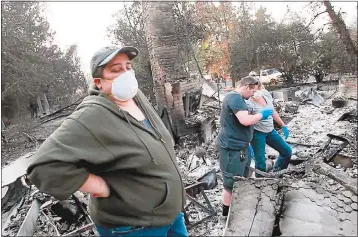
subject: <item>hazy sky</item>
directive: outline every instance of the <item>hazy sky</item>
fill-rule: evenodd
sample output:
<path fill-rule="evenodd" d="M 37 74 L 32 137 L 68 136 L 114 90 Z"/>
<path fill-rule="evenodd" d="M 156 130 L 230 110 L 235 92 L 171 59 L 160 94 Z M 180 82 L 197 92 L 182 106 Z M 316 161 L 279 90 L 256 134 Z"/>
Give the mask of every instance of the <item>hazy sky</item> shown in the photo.
<path fill-rule="evenodd" d="M 56 33 L 55 39 L 57 44 L 63 49 L 74 43 L 78 44 L 78 53 L 81 59 L 83 70 L 89 73 L 89 64 L 92 54 L 101 47 L 111 44 L 106 31 L 108 26 L 114 23 L 113 13 L 123 8 L 123 2 L 47 2 L 47 8 L 46 15 L 51 27 Z M 261 5 L 267 8 L 267 11 L 272 14 L 275 20 L 279 21 L 284 17 L 288 4 L 291 9 L 297 11 L 302 15 L 307 15 L 307 10 L 303 9 L 307 2 L 290 2 L 278 1 L 276 2 L 255 2 L 256 9 Z M 348 25 L 357 20 L 357 2 L 333 2 L 332 5 L 342 9 L 343 12 L 346 12 L 344 19 Z M 327 22 L 325 17 L 318 19 L 317 25 L 323 22 Z"/>

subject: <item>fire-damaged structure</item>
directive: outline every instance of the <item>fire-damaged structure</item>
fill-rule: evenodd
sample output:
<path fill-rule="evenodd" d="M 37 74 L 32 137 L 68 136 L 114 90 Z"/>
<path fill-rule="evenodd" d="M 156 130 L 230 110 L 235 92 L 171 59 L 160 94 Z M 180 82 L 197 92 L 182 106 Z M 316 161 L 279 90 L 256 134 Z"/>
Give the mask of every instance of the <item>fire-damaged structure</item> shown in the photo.
<path fill-rule="evenodd" d="M 337 85 L 313 85 L 294 89 L 294 93 L 289 93 L 286 100 L 282 89 L 274 92 L 275 105 L 281 115 L 286 118 L 287 124 L 291 131 L 291 135 L 287 141 L 293 148 L 292 159 L 288 169 L 274 173 L 263 173 L 264 178 L 256 179 L 238 180 L 235 185 L 232 205 L 227 223 L 223 223 L 218 220 L 218 214 L 221 209 L 221 192 L 222 178 L 214 139 L 218 131 L 219 101 L 201 94 L 201 107 L 193 112 L 189 110 L 189 117 L 185 120 L 204 121 L 209 118 L 214 122 L 200 124 L 200 132 L 181 136 L 181 144 L 176 145 L 177 160 L 186 186 L 187 202 L 184 208 L 186 224 L 191 234 L 208 235 L 331 235 L 356 235 L 357 215 L 357 133 L 357 101 L 346 99 L 346 106 L 339 108 L 332 107 L 332 100 L 337 98 Z M 2 169 L 2 215 L 3 225 L 2 236 L 23 235 L 69 235 L 92 236 L 98 235 L 93 223 L 88 214 L 88 195 L 78 192 L 65 201 L 60 202 L 45 194 L 39 192 L 22 177 L 38 145 L 42 142 L 57 128 L 76 106 L 78 102 L 53 114 L 40 119 L 28 135 L 33 140 L 26 140 L 26 146 L 34 149 Z M 298 91 L 312 91 L 324 99 L 317 105 L 306 99 L 301 100 L 293 95 Z M 275 159 L 278 155 L 267 147 L 268 159 Z M 310 228 L 297 228 L 303 224 Z M 199 141 L 205 136 L 206 142 Z M 202 88 L 208 87 L 205 83 Z"/>
<path fill-rule="evenodd" d="M 158 113 L 173 136 L 174 140 L 178 142 L 180 137 L 194 133 L 201 133 L 201 126 L 207 126 L 213 122 L 213 119 L 201 118 L 197 121 L 191 117 L 192 113 L 201 107 L 201 89 L 204 80 L 198 64 L 197 75 L 190 78 L 189 73 L 184 70 L 184 60 L 175 26 L 173 11 L 171 4 L 167 2 L 145 2 L 145 8 L 146 20 L 145 25 L 146 39 L 148 47 L 152 72 L 154 88 Z M 208 134 L 201 136 L 205 141 Z"/>
<path fill-rule="evenodd" d="M 292 134 L 287 141 L 293 148 L 292 160 L 288 169 L 274 173 L 261 173 L 264 178 L 238 179 L 234 187 L 232 204 L 227 222 L 223 224 L 218 218 L 221 206 L 222 177 L 215 142 L 215 138 L 219 129 L 220 95 L 214 95 L 217 90 L 216 86 L 204 80 L 200 72 L 195 76 L 191 77 L 185 72 L 170 7 L 167 2 L 145 2 L 146 28 L 146 35 L 154 84 L 157 111 L 176 142 L 175 150 L 179 167 L 184 180 L 187 199 L 184 209 L 185 219 L 190 235 L 243 235 L 250 236 L 307 235 L 357 235 L 357 120 L 357 100 L 351 88 L 358 78 L 344 77 L 339 83 L 339 91 L 334 91 L 338 85 L 309 85 L 304 87 L 284 88 L 272 92 L 276 108 L 290 129 Z M 88 213 L 89 196 L 78 191 L 67 200 L 60 201 L 40 192 L 23 177 L 39 144 L 51 134 L 77 106 L 77 102 L 40 118 L 26 137 L 25 146 L 31 148 L 13 163 L 2 168 L 2 236 L 71 236 L 98 236 L 95 226 Z M 267 148 L 268 159 L 275 159 L 278 155 Z M 336 107 L 333 101 L 345 101 Z"/>

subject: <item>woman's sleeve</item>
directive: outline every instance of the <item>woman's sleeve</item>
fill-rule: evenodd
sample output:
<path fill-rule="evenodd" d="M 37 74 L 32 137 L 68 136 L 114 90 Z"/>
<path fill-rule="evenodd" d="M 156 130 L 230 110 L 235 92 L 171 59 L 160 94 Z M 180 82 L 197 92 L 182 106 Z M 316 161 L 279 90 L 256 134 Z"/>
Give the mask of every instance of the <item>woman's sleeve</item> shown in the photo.
<path fill-rule="evenodd" d="M 40 147 L 36 153 L 33 162 L 27 170 L 27 175 L 29 179 L 40 191 L 48 194 L 60 200 L 64 200 L 68 198 L 84 184 L 89 175 L 89 171 L 84 164 L 93 164 L 97 163 L 100 157 L 111 155 L 98 141 L 90 131 L 81 123 L 68 117 L 62 124 Z"/>

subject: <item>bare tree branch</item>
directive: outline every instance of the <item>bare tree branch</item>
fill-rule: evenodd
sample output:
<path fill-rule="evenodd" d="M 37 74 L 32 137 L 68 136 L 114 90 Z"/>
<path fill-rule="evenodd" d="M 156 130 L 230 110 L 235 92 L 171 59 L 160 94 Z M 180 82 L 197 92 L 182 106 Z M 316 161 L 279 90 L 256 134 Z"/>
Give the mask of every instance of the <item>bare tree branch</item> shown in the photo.
<path fill-rule="evenodd" d="M 318 17 L 323 14 L 327 12 L 326 10 L 324 11 L 323 11 L 319 13 L 318 13 L 314 16 L 306 27 L 308 28 L 317 18 Z"/>

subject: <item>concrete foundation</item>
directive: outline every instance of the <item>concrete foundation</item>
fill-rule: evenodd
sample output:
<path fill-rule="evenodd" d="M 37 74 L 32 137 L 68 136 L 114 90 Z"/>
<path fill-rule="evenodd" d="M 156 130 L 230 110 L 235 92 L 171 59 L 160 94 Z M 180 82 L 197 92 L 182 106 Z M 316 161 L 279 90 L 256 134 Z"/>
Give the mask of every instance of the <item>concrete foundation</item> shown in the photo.
<path fill-rule="evenodd" d="M 310 177 L 304 180 L 290 179 L 283 180 L 263 179 L 252 179 L 236 182 L 234 186 L 233 195 L 228 218 L 223 236 L 357 236 L 357 196 L 352 192 L 339 183 L 324 175 L 313 173 Z"/>
<path fill-rule="evenodd" d="M 282 236 L 357 236 L 357 212 L 352 209 L 351 205 L 354 206 L 353 200 L 347 198 L 346 203 L 328 193 L 317 193 L 318 190 L 310 189 L 300 188 L 297 190 L 288 191 L 285 195 L 283 216 L 280 220 L 280 230 Z"/>
<path fill-rule="evenodd" d="M 267 185 L 266 180 L 253 182 L 247 181 L 240 181 L 234 184 L 233 197 L 228 218 L 223 236 L 272 236 L 275 220 L 275 208 L 276 204 L 275 199 L 277 192 L 277 184 Z"/>

